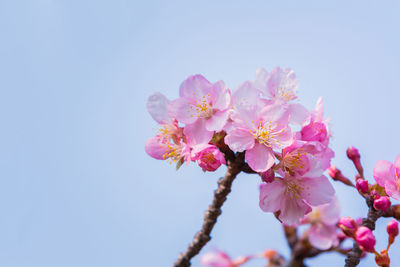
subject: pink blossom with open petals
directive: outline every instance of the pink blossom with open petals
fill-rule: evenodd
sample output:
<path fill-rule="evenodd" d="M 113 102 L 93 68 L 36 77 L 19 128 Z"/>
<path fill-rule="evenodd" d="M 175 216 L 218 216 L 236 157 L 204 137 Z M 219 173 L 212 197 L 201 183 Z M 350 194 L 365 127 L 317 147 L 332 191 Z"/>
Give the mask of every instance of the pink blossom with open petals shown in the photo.
<path fill-rule="evenodd" d="M 373 174 L 374 178 L 379 185 L 385 188 L 386 193 L 391 197 L 397 200 L 400 200 L 400 153 L 396 158 L 394 164 L 388 161 L 384 160 L 379 160 L 376 165 L 374 169 Z"/>
<path fill-rule="evenodd" d="M 306 119 L 309 114 L 306 108 L 302 105 L 298 103 L 289 103 L 298 98 L 296 95 L 298 84 L 294 71 L 289 68 L 283 69 L 276 67 L 269 74 L 265 69 L 261 68 L 257 70 L 255 78 L 253 84 L 267 99 L 279 104 L 280 108 L 284 109 L 288 111 L 290 115 L 290 122 L 292 123 L 301 125 Z"/>
<path fill-rule="evenodd" d="M 330 202 L 334 196 L 334 190 L 328 179 L 324 176 L 312 178 L 297 176 L 286 176 L 283 178 L 277 178 L 271 183 L 265 183 L 260 186 L 260 200 L 259 204 L 261 209 L 266 212 L 275 212 L 280 211 L 279 218 L 282 222 L 288 225 L 298 224 L 301 218 L 312 210 L 311 205 L 314 206 L 325 204 Z"/>
<path fill-rule="evenodd" d="M 336 223 L 337 223 L 340 217 L 340 208 L 339 203 L 336 197 L 330 202 L 319 206 L 313 207 L 312 211 L 305 216 L 302 223 L 309 223 L 311 224 L 308 235 L 310 243 L 315 247 L 322 250 L 328 249 L 333 246 L 337 246 L 339 241 L 338 239 Z"/>
<path fill-rule="evenodd" d="M 223 81 L 219 81 L 213 84 L 211 83 L 201 75 L 194 75 L 185 80 L 180 87 L 180 97 L 170 103 L 168 110 L 170 116 L 176 118 L 180 122 L 186 124 L 185 131 L 192 132 L 192 135 L 198 134 L 200 139 L 204 139 L 208 142 L 211 138 L 214 131 L 221 131 L 226 124 L 229 114 L 229 109 L 231 101 L 231 97 L 229 89 L 226 87 Z"/>
<path fill-rule="evenodd" d="M 288 120 L 289 116 L 287 112 L 277 112 L 276 106 L 272 105 L 268 105 L 264 107 L 254 106 L 245 106 L 237 107 L 237 112 L 233 118 L 232 127 L 225 138 L 225 142 L 233 151 L 238 152 L 246 151 L 245 158 L 250 167 L 257 172 L 264 172 L 271 168 L 275 162 L 274 149 L 282 149 L 292 144 L 293 138 L 291 129 L 288 125 Z"/>

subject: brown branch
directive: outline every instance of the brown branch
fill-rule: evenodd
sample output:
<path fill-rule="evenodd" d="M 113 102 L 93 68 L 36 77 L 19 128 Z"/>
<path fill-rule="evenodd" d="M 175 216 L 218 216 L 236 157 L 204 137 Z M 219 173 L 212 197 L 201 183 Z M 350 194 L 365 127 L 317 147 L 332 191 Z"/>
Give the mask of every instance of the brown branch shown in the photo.
<path fill-rule="evenodd" d="M 231 190 L 231 186 L 234 179 L 241 171 L 243 167 L 244 163 L 244 153 L 239 153 L 235 155 L 231 153 L 226 153 L 227 164 L 228 168 L 225 177 L 221 178 L 218 182 L 218 188 L 214 193 L 214 197 L 212 203 L 208 208 L 204 215 L 203 225 L 200 231 L 196 233 L 192 241 L 187 248 L 185 252 L 180 254 L 174 264 L 175 267 L 186 267 L 191 265 L 190 261 L 194 256 L 198 254 L 201 250 L 211 238 L 210 234 L 213 228 L 217 221 L 218 216 L 222 213 L 221 208 Z"/>
<path fill-rule="evenodd" d="M 384 214 L 382 213 L 384 212 L 375 210 L 373 206 L 373 197 L 367 195 L 366 200 L 367 204 L 369 208 L 368 214 L 366 219 L 365 217 L 363 220 L 362 225 L 368 227 L 371 231 L 375 230 L 375 224 L 378 219 Z M 347 254 L 347 256 L 345 260 L 345 267 L 354 267 L 358 265 L 359 264 L 362 252 L 357 243 L 358 242 L 354 242 L 352 250 Z"/>

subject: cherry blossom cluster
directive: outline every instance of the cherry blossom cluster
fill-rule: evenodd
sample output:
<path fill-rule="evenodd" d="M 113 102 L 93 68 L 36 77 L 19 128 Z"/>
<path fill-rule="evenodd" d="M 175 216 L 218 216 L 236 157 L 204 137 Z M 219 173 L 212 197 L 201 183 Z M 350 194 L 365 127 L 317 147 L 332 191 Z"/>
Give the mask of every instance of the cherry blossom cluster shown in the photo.
<path fill-rule="evenodd" d="M 300 266 L 305 258 L 312 257 L 324 252 L 334 251 L 347 255 L 346 266 L 356 266 L 360 258 L 367 253 L 373 253 L 378 266 L 386 267 L 390 265 L 389 250 L 399 232 L 397 222 L 400 218 L 400 205 L 392 205 L 391 199 L 400 200 L 400 154 L 393 163 L 385 160 L 378 161 L 372 173 L 376 183 L 370 183 L 365 177 L 358 150 L 352 146 L 347 149 L 347 157 L 352 161 L 357 172 L 354 182 L 348 178 L 337 168 L 330 164 L 335 152 L 329 147 L 330 136 L 329 121 L 323 117 L 323 101 L 319 99 L 314 110 L 308 110 L 298 102 L 297 92 L 298 84 L 297 78 L 292 70 L 276 67 L 270 73 L 263 69 L 257 70 L 255 78 L 250 81 L 245 81 L 232 92 L 223 81 L 212 83 L 201 75 L 189 76 L 180 86 L 178 99 L 170 100 L 160 93 L 156 93 L 149 97 L 147 107 L 150 114 L 159 125 L 159 129 L 156 135 L 148 140 L 144 150 L 153 158 L 176 164 L 177 170 L 185 163 L 196 162 L 203 171 L 215 171 L 222 165 L 228 165 L 227 182 L 221 185 L 221 191 L 216 191 L 211 211 L 206 213 L 202 231 L 196 235 L 186 254 L 182 254 L 175 266 L 187 266 L 191 259 L 210 239 L 209 234 L 219 215 L 218 211 L 230 190 L 225 190 L 240 171 L 257 174 L 261 177 L 259 205 L 264 212 L 271 212 L 282 224 L 292 252 L 290 259 L 298 263 L 288 262 L 274 250 L 267 250 L 262 253 L 232 259 L 222 251 L 206 253 L 201 260 L 204 265 L 216 267 L 238 267 L 255 258 L 267 258 L 272 266 Z M 365 200 L 370 212 L 366 218 L 355 220 L 350 217 L 340 217 L 340 205 L 329 179 L 324 174 L 325 170 L 333 180 L 354 188 Z M 378 253 L 375 249 L 374 223 L 381 217 L 395 217 L 387 226 L 388 246 Z M 352 239 L 355 244 L 353 248 L 342 248 L 345 239 Z M 230 173 L 233 165 L 240 169 L 234 173 Z M 298 229 L 302 229 L 299 237 Z"/>
<path fill-rule="evenodd" d="M 232 92 L 227 87 L 223 81 L 212 83 L 200 75 L 189 76 L 179 87 L 179 98 L 171 101 L 158 92 L 148 99 L 147 107 L 150 114 L 161 126 L 158 134 L 146 143 L 145 150 L 152 158 L 178 163 L 177 167 L 195 160 L 204 171 L 214 171 L 227 162 L 220 148 L 226 146 L 235 153 L 244 153 L 246 162 L 253 171 L 260 174 L 264 182 L 260 188 L 260 206 L 263 211 L 275 213 L 284 224 L 298 224 L 305 214 L 310 213 L 313 207 L 331 202 L 334 196 L 334 189 L 323 173 L 330 165 L 330 160 L 335 155 L 329 147 L 330 134 L 327 120 L 323 118 L 323 101 L 319 99 L 315 110 L 309 111 L 297 101 L 296 93 L 298 84 L 295 74 L 291 69 L 282 69 L 278 67 L 269 72 L 263 69 L 259 69 L 254 80 L 245 82 Z"/>

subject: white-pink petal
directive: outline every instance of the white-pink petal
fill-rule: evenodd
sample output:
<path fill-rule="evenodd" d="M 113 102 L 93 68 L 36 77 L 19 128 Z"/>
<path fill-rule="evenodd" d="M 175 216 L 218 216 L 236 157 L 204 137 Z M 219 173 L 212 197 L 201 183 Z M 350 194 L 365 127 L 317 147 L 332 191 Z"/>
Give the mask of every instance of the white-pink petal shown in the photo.
<path fill-rule="evenodd" d="M 158 92 L 156 92 L 148 98 L 147 105 L 147 107 L 148 111 L 154 120 L 160 124 L 166 124 L 172 122 L 172 120 L 168 114 L 168 106 L 170 102 L 164 95 Z"/>
<path fill-rule="evenodd" d="M 205 126 L 207 120 L 200 118 L 194 123 L 186 125 L 183 131 L 184 131 L 184 135 L 186 136 L 187 142 L 188 145 L 193 146 L 197 144 L 207 144 L 211 139 L 214 133 L 212 131 L 208 131 Z"/>
<path fill-rule="evenodd" d="M 282 202 L 284 198 L 285 185 L 279 180 L 276 180 L 270 183 L 263 183 L 260 187 L 260 195 L 259 204 L 261 209 L 265 212 L 275 212 L 281 209 Z"/>
<path fill-rule="evenodd" d="M 225 111 L 218 111 L 210 118 L 206 120 L 205 126 L 208 131 L 214 131 L 218 132 L 222 130 L 227 122 L 229 116 L 229 112 L 227 110 Z"/>

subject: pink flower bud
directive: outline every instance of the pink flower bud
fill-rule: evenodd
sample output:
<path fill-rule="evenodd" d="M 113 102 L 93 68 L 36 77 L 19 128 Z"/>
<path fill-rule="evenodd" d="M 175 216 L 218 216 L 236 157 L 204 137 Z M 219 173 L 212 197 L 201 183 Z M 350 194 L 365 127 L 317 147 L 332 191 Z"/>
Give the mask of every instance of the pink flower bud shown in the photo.
<path fill-rule="evenodd" d="M 341 175 L 341 171 L 338 169 L 333 165 L 331 165 L 327 170 L 329 176 L 335 180 L 336 180 L 339 175 Z"/>
<path fill-rule="evenodd" d="M 275 177 L 275 173 L 273 169 L 274 168 L 271 168 L 265 172 L 261 173 L 260 174 L 263 181 L 269 183 L 273 182 Z"/>
<path fill-rule="evenodd" d="M 226 164 L 225 158 L 223 153 L 219 151 L 219 149 L 214 146 L 213 147 L 209 147 L 201 151 L 196 155 L 197 161 L 197 162 L 201 168 L 205 171 L 214 171 L 218 169 L 221 165 L 222 164 Z"/>
<path fill-rule="evenodd" d="M 390 265 L 390 259 L 388 255 L 388 251 L 386 250 L 382 250 L 381 253 L 376 255 L 375 258 L 375 262 L 376 262 L 378 266 L 383 267 L 389 267 Z"/>
<path fill-rule="evenodd" d="M 369 252 L 373 252 L 375 251 L 374 247 L 376 243 L 376 240 L 371 230 L 368 228 L 364 226 L 359 226 L 355 234 L 355 238 L 358 244 L 362 250 Z"/>
<path fill-rule="evenodd" d="M 394 219 L 390 221 L 387 226 L 387 232 L 389 235 L 389 244 L 392 244 L 394 242 L 395 238 L 399 233 L 398 221 L 394 220 Z"/>
<path fill-rule="evenodd" d="M 352 160 L 354 160 L 358 158 L 359 159 L 360 159 L 360 155 L 358 149 L 352 146 L 351 146 L 347 149 L 346 153 L 347 151 L 347 157 Z"/>
<path fill-rule="evenodd" d="M 342 174 L 340 170 L 338 169 L 333 165 L 331 165 L 327 170 L 328 173 L 331 178 L 336 181 L 339 181 L 345 184 L 350 186 L 354 186 L 350 180 L 344 176 Z"/>
<path fill-rule="evenodd" d="M 385 196 L 379 196 L 375 197 L 374 203 L 373 205 L 376 210 L 386 211 L 391 205 L 391 203 L 389 197 Z"/>
<path fill-rule="evenodd" d="M 363 177 L 363 168 L 361 164 L 360 157 L 360 155 L 357 149 L 356 148 L 351 146 L 347 150 L 347 155 L 349 159 L 353 161 L 353 163 L 355 166 L 361 177 L 362 175 Z"/>
<path fill-rule="evenodd" d="M 368 193 L 369 191 L 369 185 L 367 180 L 361 179 L 357 179 L 356 183 L 356 187 L 359 192 L 364 193 Z"/>
<path fill-rule="evenodd" d="M 358 227 L 356 222 L 350 217 L 343 217 L 341 218 L 340 218 L 338 223 L 340 228 L 346 236 L 353 237 Z"/>

